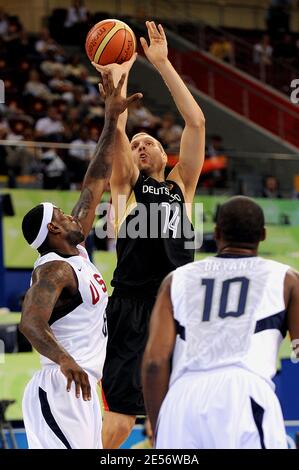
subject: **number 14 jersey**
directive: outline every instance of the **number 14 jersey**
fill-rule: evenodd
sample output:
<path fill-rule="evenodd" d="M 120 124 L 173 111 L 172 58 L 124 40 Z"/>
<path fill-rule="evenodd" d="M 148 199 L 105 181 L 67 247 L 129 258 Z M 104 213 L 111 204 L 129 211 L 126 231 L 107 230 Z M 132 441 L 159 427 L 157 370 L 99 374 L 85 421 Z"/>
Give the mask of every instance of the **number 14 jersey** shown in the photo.
<path fill-rule="evenodd" d="M 114 272 L 112 283 L 113 287 L 120 288 L 135 292 L 155 295 L 163 279 L 169 272 L 194 260 L 194 234 L 192 225 L 187 215 L 183 193 L 176 182 L 168 180 L 161 182 L 140 173 L 137 181 L 127 202 L 124 216 L 117 224 L 117 266 Z"/>

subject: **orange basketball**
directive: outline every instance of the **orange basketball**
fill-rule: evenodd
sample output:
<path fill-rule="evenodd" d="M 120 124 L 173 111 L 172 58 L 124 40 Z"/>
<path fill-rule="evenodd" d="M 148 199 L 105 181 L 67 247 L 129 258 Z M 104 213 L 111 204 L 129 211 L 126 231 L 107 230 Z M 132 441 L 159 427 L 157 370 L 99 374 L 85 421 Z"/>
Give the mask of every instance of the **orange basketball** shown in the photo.
<path fill-rule="evenodd" d="M 90 60 L 101 65 L 116 63 L 120 64 L 130 59 L 135 51 L 136 47 L 136 39 L 134 33 L 128 25 L 121 21 L 114 19 L 108 19 L 99 22 L 92 27 L 87 36 L 85 44 L 86 52 Z"/>

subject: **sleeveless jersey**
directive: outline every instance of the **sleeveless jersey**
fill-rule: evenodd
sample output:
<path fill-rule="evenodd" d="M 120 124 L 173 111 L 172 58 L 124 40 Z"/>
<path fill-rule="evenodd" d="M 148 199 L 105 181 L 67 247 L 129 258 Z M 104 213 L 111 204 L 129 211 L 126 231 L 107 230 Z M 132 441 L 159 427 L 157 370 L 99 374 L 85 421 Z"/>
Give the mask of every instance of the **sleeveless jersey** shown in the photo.
<path fill-rule="evenodd" d="M 178 185 L 172 181 L 159 182 L 152 178 L 140 174 L 126 206 L 127 210 L 123 219 L 119 222 L 116 247 L 118 260 L 111 285 L 117 288 L 122 288 L 142 295 L 146 293 L 155 295 L 164 277 L 173 270 L 194 260 L 194 234 L 192 225 L 187 215 L 182 192 Z"/>
<path fill-rule="evenodd" d="M 62 307 L 54 308 L 53 312 L 49 320 L 49 324 L 57 340 L 83 369 L 95 376 L 99 381 L 102 376 L 102 371 L 106 354 L 107 332 L 105 309 L 108 301 L 108 295 L 104 280 L 98 270 L 90 261 L 86 250 L 80 245 L 78 245 L 79 255 L 68 257 L 63 257 L 53 251 L 42 256 L 35 262 L 34 269 L 48 262 L 55 261 L 63 261 L 69 264 L 73 269 L 76 275 L 78 283 L 78 292 L 68 304 Z M 57 364 L 41 354 L 41 364 L 45 366 Z"/>
<path fill-rule="evenodd" d="M 289 266 L 259 257 L 238 257 L 224 255 L 207 258 L 178 269 L 173 273 L 171 295 L 177 332 L 171 377 L 171 383 L 188 371 L 196 371 L 209 370 L 230 365 L 237 365 L 250 370 L 270 382 L 275 373 L 278 350 L 287 328 L 286 309 L 284 298 L 284 279 Z"/>

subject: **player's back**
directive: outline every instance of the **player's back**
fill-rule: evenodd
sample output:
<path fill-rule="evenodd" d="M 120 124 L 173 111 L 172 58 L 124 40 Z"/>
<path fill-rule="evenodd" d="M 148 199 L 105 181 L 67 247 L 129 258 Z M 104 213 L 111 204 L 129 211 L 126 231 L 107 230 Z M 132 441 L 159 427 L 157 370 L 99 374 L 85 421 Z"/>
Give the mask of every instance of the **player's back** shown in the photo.
<path fill-rule="evenodd" d="M 276 362 L 279 345 L 286 332 L 286 309 L 284 299 L 284 279 L 289 266 L 259 257 L 251 256 L 220 255 L 189 264 L 176 270 L 173 274 L 171 294 L 178 334 L 174 351 L 171 383 L 188 371 L 204 371 L 234 365 L 247 369 L 270 381 L 276 371 Z"/>

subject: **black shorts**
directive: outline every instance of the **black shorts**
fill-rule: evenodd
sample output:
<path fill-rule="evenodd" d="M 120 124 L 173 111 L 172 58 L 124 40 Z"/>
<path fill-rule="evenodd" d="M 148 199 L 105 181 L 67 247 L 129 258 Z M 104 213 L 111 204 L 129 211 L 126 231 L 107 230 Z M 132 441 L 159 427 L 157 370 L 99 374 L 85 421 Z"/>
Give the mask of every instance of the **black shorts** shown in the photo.
<path fill-rule="evenodd" d="M 113 295 L 109 299 L 106 312 L 107 314 L 108 338 L 106 359 L 103 372 L 102 386 L 108 409 L 113 412 L 131 415 L 146 415 L 141 384 L 141 363 L 143 354 L 147 340 L 150 315 L 155 301 L 155 297 L 151 297 L 146 299 L 134 298 L 125 298 Z"/>

